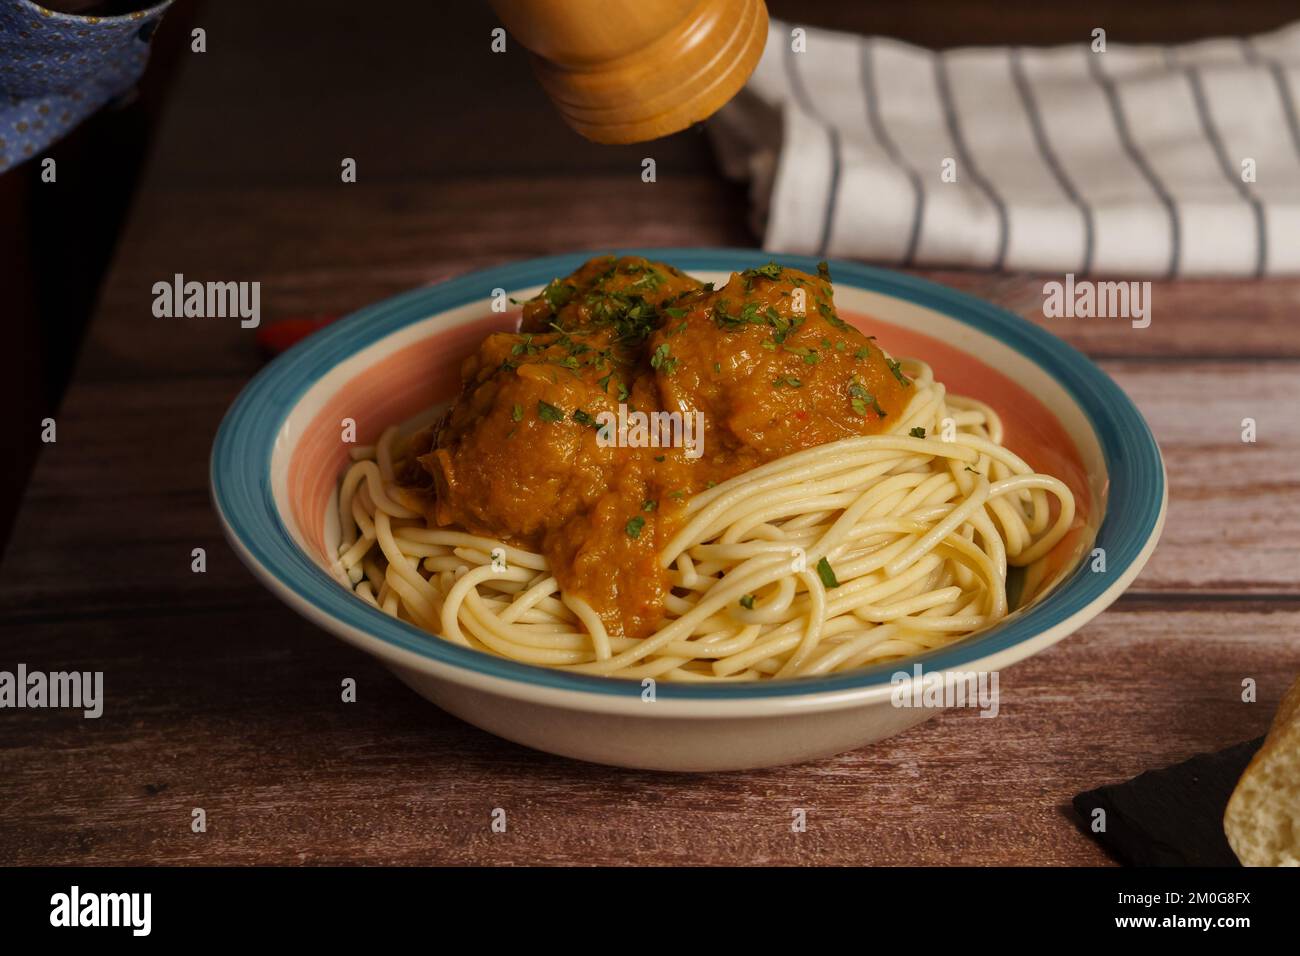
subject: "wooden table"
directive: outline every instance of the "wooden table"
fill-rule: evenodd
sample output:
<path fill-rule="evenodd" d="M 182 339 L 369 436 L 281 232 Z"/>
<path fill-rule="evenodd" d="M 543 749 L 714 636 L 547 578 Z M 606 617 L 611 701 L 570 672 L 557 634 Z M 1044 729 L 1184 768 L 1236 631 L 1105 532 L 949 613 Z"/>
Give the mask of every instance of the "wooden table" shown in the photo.
<path fill-rule="evenodd" d="M 1118 322 L 1054 321 L 1049 328 L 1085 350 L 1134 398 L 1154 428 L 1168 462 L 1172 498 L 1162 545 L 1136 584 L 1113 608 L 1065 642 L 1003 674 L 1000 718 L 953 711 L 875 747 L 805 766 L 725 775 L 670 776 L 583 765 L 504 743 L 432 708 L 374 662 L 310 626 L 260 588 L 224 543 L 207 496 L 207 456 L 220 415 L 261 362 L 252 335 L 233 321 L 153 318 L 151 283 L 172 277 L 262 281 L 264 321 L 315 311 L 339 312 L 474 268 L 567 249 L 652 245 L 750 244 L 743 191 L 717 176 L 704 137 L 694 131 L 647 146 L 612 149 L 589 146 L 560 126 L 517 55 L 488 53 L 489 13 L 470 7 L 457 34 L 439 33 L 432 4 L 415 4 L 399 30 L 374 22 L 358 4 L 319 2 L 310 28 L 268 11 L 254 24 L 224 3 L 206 9 L 209 53 L 192 57 L 179 81 L 58 425 L 58 440 L 41 455 L 0 574 L 0 668 L 104 670 L 108 703 L 98 721 L 59 711 L 0 711 L 0 863 L 939 863 L 1088 864 L 1108 862 L 1066 809 L 1075 792 L 1258 735 L 1300 662 L 1300 456 L 1300 281 L 1155 283 L 1155 322 L 1139 333 Z M 956 272 L 925 273 L 1041 322 L 1041 278 Z M 657 158 L 658 183 L 640 182 L 640 157 Z M 357 158 L 359 182 L 340 184 L 339 162 Z M 358 703 L 340 703 L 342 677 L 359 681 Z M 1241 443 L 1242 418 L 1258 419 L 1259 442 Z M 491 834 L 494 807 L 508 810 L 509 832 Z M 792 834 L 790 810 L 808 810 L 808 832 Z M 207 549 L 207 573 L 191 573 L 192 548 Z M 205 808 L 208 832 L 191 833 L 192 808 Z M 1240 701 L 1244 678 L 1258 682 L 1258 703 Z M 446 63 L 427 67 L 433 36 Z"/>

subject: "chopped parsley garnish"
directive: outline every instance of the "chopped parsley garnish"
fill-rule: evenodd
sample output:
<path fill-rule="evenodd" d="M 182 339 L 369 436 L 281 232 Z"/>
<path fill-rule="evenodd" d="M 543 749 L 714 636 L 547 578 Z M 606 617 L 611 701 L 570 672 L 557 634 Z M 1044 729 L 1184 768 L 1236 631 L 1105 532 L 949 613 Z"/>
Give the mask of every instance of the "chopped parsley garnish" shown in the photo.
<path fill-rule="evenodd" d="M 562 410 L 540 399 L 537 404 L 537 411 L 540 418 L 544 421 L 554 423 L 563 421 L 565 416 Z"/>
<path fill-rule="evenodd" d="M 817 573 L 824 587 L 828 589 L 833 589 L 840 586 L 834 571 L 826 557 L 822 557 L 819 561 L 816 567 Z"/>
<path fill-rule="evenodd" d="M 647 499 L 642 502 L 642 510 L 646 512 L 651 512 L 655 510 L 657 503 L 654 499 Z"/>
<path fill-rule="evenodd" d="M 542 290 L 540 297 L 544 299 L 552 312 L 557 312 L 570 302 L 577 288 L 571 283 L 561 279 L 555 279 Z"/>
<path fill-rule="evenodd" d="M 914 427 L 909 431 L 910 436 L 923 439 L 926 437 L 926 431 L 924 427 Z"/>
<path fill-rule="evenodd" d="M 655 307 L 634 291 L 612 290 L 605 288 L 603 277 L 582 298 L 588 315 L 594 324 L 612 326 L 619 340 L 628 343 L 639 343 L 661 324 L 661 315 Z M 647 281 L 644 275 L 641 279 L 629 286 L 629 290 L 647 290 L 653 280 Z"/>
<path fill-rule="evenodd" d="M 645 524 L 644 517 L 637 515 L 629 520 L 625 527 L 625 531 L 628 537 L 633 540 L 638 539 Z"/>
<path fill-rule="evenodd" d="M 737 331 L 749 325 L 766 324 L 773 328 L 773 337 L 777 343 L 783 342 L 787 336 L 800 327 L 804 320 L 803 316 L 798 316 L 793 319 L 784 318 L 772 305 L 761 309 L 759 303 L 749 302 L 742 304 L 739 313 L 732 313 L 728 300 L 719 300 L 713 312 L 715 323 L 721 328 L 728 331 Z"/>
<path fill-rule="evenodd" d="M 518 404 L 513 404 L 511 415 L 511 421 L 518 422 L 522 420 L 523 412 L 522 407 Z"/>
<path fill-rule="evenodd" d="M 595 417 L 583 409 L 576 409 L 572 414 L 573 420 L 582 425 L 593 428 L 598 428 L 600 427 Z"/>
<path fill-rule="evenodd" d="M 852 381 L 849 386 L 850 404 L 856 414 L 865 418 L 868 408 L 874 410 L 882 419 L 886 414 L 879 404 L 875 396 L 871 393 L 858 381 Z"/>
<path fill-rule="evenodd" d="M 637 289 L 644 289 L 650 291 L 656 290 L 660 286 L 667 280 L 653 268 L 643 267 L 644 271 L 640 278 L 631 283 L 630 288 Z M 630 272 L 634 270 L 624 270 Z"/>
<path fill-rule="evenodd" d="M 850 327 L 844 320 L 840 319 L 833 309 L 827 304 L 823 302 L 818 305 L 819 311 L 824 320 L 839 330 L 846 330 Z"/>
<path fill-rule="evenodd" d="M 524 334 L 522 342 L 517 342 L 511 347 L 511 355 L 534 354 L 542 350 L 539 347 L 532 344 L 533 334 Z"/>
<path fill-rule="evenodd" d="M 800 388 L 802 384 L 801 380 L 793 376 L 785 376 L 774 379 L 772 383 L 773 387 L 779 389 L 783 387 Z"/>
<path fill-rule="evenodd" d="M 666 375 L 671 375 L 675 372 L 678 365 L 678 359 L 671 356 L 670 346 L 664 341 L 655 350 L 650 361 L 651 367 L 657 370 L 661 370 Z"/>
<path fill-rule="evenodd" d="M 892 373 L 899 382 L 905 386 L 909 386 L 913 383 L 903 373 L 901 369 L 901 364 L 897 361 L 893 359 L 888 359 L 887 363 Z"/>
<path fill-rule="evenodd" d="M 774 280 L 781 278 L 783 268 L 774 261 L 770 261 L 769 263 L 763 266 L 747 270 L 741 273 L 742 277 L 748 279 L 762 277 Z"/>
<path fill-rule="evenodd" d="M 745 608 L 751 610 L 754 608 L 755 598 L 754 594 L 744 594 L 739 600 L 740 605 Z"/>

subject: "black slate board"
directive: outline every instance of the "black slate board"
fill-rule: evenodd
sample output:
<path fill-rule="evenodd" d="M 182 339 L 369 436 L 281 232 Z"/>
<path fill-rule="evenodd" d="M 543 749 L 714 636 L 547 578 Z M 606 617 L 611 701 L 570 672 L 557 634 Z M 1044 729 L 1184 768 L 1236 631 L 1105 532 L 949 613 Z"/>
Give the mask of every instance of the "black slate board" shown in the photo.
<path fill-rule="evenodd" d="M 1072 802 L 1081 819 L 1083 829 L 1123 863 L 1134 866 L 1240 866 L 1223 833 L 1222 820 L 1226 804 L 1242 773 L 1265 738 L 1261 737 L 1215 753 L 1201 754 L 1175 766 L 1146 772 L 1129 781 L 1079 793 Z M 1105 810 L 1106 830 L 1099 833 L 1092 830 L 1093 814 L 1098 807 Z"/>

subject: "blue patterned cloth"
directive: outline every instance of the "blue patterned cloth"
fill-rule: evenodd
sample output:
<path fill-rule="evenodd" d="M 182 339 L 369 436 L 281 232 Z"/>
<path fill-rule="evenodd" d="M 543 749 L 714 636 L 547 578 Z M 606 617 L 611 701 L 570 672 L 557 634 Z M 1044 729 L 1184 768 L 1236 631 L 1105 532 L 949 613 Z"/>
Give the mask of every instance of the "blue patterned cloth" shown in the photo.
<path fill-rule="evenodd" d="M 145 69 L 153 30 L 173 0 L 164 0 L 140 11 L 116 16 L 97 17 L 53 12 L 27 0 L 0 0 L 0 173 L 39 153 L 105 104 L 130 91 Z"/>

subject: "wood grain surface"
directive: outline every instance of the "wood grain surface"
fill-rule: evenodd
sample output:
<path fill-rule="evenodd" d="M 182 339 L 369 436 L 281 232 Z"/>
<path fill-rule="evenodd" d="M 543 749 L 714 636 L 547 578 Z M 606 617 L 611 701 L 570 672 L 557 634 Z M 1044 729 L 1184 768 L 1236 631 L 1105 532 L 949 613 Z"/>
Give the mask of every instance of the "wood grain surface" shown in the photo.
<path fill-rule="evenodd" d="M 1300 325 L 1300 281 L 1155 283 L 1152 327 L 1041 317 L 1043 277 L 936 271 L 918 273 L 997 302 L 1045 326 L 1097 359 L 1143 410 L 1167 458 L 1171 499 L 1163 543 L 1133 588 L 1109 611 L 1060 645 L 1002 674 L 1002 713 L 992 721 L 953 711 L 873 747 L 804 766 L 749 773 L 675 776 L 608 769 L 539 754 L 489 736 L 427 705 L 374 662 L 306 623 L 261 589 L 224 543 L 207 496 L 207 459 L 222 412 L 261 363 L 251 332 L 226 319 L 154 319 L 150 285 L 171 277 L 261 281 L 263 322 L 311 312 L 344 313 L 378 298 L 479 267 L 560 251 L 646 245 L 752 245 L 743 189 L 721 179 L 698 131 L 637 148 L 588 145 L 553 116 L 521 56 L 489 54 L 490 12 L 467 3 L 451 35 L 427 4 L 399 4 L 404 26 L 380 23 L 357 4 L 321 0 L 308 31 L 271 5 L 210 4 L 202 13 L 210 50 L 185 65 L 58 421 L 58 442 L 43 450 L 0 571 L 0 669 L 104 670 L 105 716 L 91 721 L 67 711 L 0 710 L 0 863 L 575 863 L 1107 864 L 1067 807 L 1074 793 L 1259 735 L 1300 663 Z M 341 157 L 358 158 L 358 183 L 339 183 Z M 658 159 L 658 183 L 639 181 L 641 156 Z M 355 705 L 338 699 L 343 677 L 359 681 Z M 207 549 L 208 573 L 190 572 L 192 548 Z M 1244 417 L 1258 420 L 1258 442 L 1241 442 Z M 807 810 L 808 832 L 791 833 L 791 811 Z M 207 833 L 190 832 L 194 807 L 207 811 Z M 505 808 L 509 830 L 493 835 L 490 814 Z M 1245 678 L 1258 682 L 1258 702 L 1240 701 Z"/>

